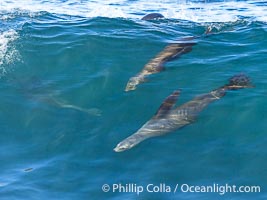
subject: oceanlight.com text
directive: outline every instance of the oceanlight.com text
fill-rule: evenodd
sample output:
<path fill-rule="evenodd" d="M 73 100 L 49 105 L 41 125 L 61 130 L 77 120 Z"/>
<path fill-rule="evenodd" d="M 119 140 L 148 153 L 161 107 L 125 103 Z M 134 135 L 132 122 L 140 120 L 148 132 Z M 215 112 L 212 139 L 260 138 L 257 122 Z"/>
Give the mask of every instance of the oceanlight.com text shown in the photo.
<path fill-rule="evenodd" d="M 216 183 L 209 185 L 192 185 L 184 183 L 182 184 L 170 185 L 165 183 L 155 184 L 140 185 L 133 183 L 121 184 L 123 183 L 118 183 L 114 184 L 103 184 L 102 187 L 102 191 L 108 193 L 106 192 L 119 193 L 135 193 L 139 195 L 144 192 L 153 193 L 208 193 L 216 193 L 220 195 L 224 195 L 227 193 L 260 193 L 261 191 L 261 187 L 257 185 L 250 186 L 246 185 L 247 186 L 243 185 L 240 186 L 226 183 L 227 184 L 216 184 Z"/>

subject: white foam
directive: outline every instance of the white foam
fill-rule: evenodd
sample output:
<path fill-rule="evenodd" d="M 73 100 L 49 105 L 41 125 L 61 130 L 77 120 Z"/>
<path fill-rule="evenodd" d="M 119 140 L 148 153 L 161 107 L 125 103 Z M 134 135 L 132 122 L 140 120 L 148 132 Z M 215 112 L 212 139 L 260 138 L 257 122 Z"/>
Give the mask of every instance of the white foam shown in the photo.
<path fill-rule="evenodd" d="M 10 47 L 10 43 L 18 38 L 18 35 L 16 31 L 12 29 L 1 33 L 0 34 L 0 77 L 1 77 L 6 74 L 9 69 L 6 69 L 4 65 L 5 64 L 9 64 L 16 60 L 18 56 L 17 57 L 18 53 L 17 50 L 11 46 Z"/>
<path fill-rule="evenodd" d="M 117 0 L 98 1 L 84 0 L 76 1 L 78 0 L 42 0 L 1 0 L 0 5 L 0 11 L 11 12 L 19 10 L 28 11 L 26 12 L 33 13 L 44 11 L 56 14 L 62 14 L 86 17 L 106 17 L 115 18 L 119 17 L 136 19 L 149 12 L 161 12 L 165 17 L 170 18 L 187 20 L 195 22 L 228 22 L 235 21 L 241 17 L 246 17 L 253 18 L 253 20 L 262 21 L 266 22 L 267 14 L 267 4 L 265 0 L 259 0 L 256 2 L 252 0 L 248 1 L 239 1 L 231 0 L 233 1 L 226 0 L 223 2 L 211 2 L 180 0 L 156 0 L 152 1 L 142 0 L 137 1 Z"/>

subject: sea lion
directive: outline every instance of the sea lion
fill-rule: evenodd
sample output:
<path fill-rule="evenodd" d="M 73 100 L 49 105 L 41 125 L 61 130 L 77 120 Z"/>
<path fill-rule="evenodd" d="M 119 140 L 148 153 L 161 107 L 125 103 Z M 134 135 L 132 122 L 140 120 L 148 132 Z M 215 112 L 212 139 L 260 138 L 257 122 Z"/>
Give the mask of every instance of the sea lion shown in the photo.
<path fill-rule="evenodd" d="M 193 40 L 203 37 L 207 37 L 207 36 L 212 34 L 212 28 L 210 25 L 203 34 L 196 36 L 192 36 L 180 38 L 177 42 L 177 43 L 170 44 L 168 45 L 159 53 L 145 65 L 141 72 L 130 78 L 126 86 L 125 90 L 126 92 L 128 91 L 135 90 L 137 86 L 138 85 L 146 81 L 146 79 L 145 79 L 148 75 L 158 73 L 164 70 L 164 64 L 169 61 L 171 61 L 178 58 L 182 55 L 188 53 L 192 50 L 192 47 L 197 44 Z"/>
<path fill-rule="evenodd" d="M 48 88 L 49 84 L 50 83 L 44 83 L 39 77 L 35 76 L 31 77 L 26 80 L 20 80 L 14 77 L 13 76 L 12 81 L 18 86 L 18 90 L 28 99 L 30 99 L 37 102 L 40 102 L 61 108 L 74 110 L 86 113 L 90 115 L 97 116 L 101 116 L 101 112 L 99 109 L 95 108 L 89 108 L 89 109 L 70 104 L 61 99 L 55 96 L 59 95 L 57 93 L 57 92 L 52 90 Z"/>
<path fill-rule="evenodd" d="M 151 13 L 146 15 L 142 18 L 140 19 L 143 20 L 152 20 L 161 18 L 165 18 L 164 17 L 162 14 L 158 13 Z"/>
<path fill-rule="evenodd" d="M 164 100 L 156 114 L 137 131 L 137 132 L 125 139 L 117 145 L 114 149 L 115 152 L 121 152 L 130 149 L 138 144 L 144 140 L 149 138 L 162 135 L 178 129 L 194 122 L 199 113 L 208 105 L 212 102 L 218 100 L 225 95 L 228 90 L 233 90 L 252 87 L 249 78 L 243 74 L 232 76 L 232 78 L 229 81 L 229 83 L 210 92 L 196 97 L 190 101 L 185 103 L 179 107 L 173 108 L 175 103 L 181 91 L 175 91 L 168 97 Z"/>
<path fill-rule="evenodd" d="M 192 46 L 193 46 L 197 43 L 191 42 L 187 42 L 183 43 L 177 43 L 171 44 L 167 46 L 154 58 L 149 61 L 144 67 L 141 72 L 140 72 L 133 77 L 130 78 L 125 89 L 125 91 L 135 90 L 138 84 L 145 82 L 145 79 L 148 75 L 157 73 L 163 70 L 164 70 L 164 64 L 169 61 L 173 60 L 177 58 L 183 54 L 190 52 L 192 50 Z"/>

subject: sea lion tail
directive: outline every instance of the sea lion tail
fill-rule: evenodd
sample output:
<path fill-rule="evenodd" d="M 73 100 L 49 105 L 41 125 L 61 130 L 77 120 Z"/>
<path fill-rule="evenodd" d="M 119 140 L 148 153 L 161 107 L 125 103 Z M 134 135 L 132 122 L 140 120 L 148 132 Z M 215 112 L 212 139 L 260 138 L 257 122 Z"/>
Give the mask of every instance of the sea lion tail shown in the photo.
<path fill-rule="evenodd" d="M 251 88 L 255 87 L 251 84 L 250 78 L 246 75 L 242 73 L 240 74 L 238 74 L 234 76 L 229 79 L 229 82 L 226 86 L 225 84 L 225 88 L 232 90 L 240 89 L 245 88 Z"/>
<path fill-rule="evenodd" d="M 63 108 L 75 110 L 86 113 L 90 115 L 99 116 L 101 116 L 101 112 L 100 110 L 96 108 L 92 108 L 88 109 L 80 107 L 75 105 L 69 104 L 67 104 L 61 100 L 54 98 L 52 99 L 55 104 L 60 107 Z"/>

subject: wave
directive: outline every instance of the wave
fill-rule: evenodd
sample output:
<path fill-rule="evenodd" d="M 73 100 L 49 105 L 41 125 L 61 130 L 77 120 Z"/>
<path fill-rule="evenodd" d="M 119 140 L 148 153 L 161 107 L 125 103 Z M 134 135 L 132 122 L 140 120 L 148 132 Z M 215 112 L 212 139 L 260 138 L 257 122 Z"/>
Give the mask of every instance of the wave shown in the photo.
<path fill-rule="evenodd" d="M 221 1 L 210 1 L 212 0 L 199 1 L 177 0 L 178 1 L 165 0 L 167 1 L 157 0 L 149 2 L 145 0 L 134 1 L 126 0 L 117 0 L 101 1 L 103 2 L 84 0 L 79 1 L 73 0 L 55 0 L 51 1 L 29 0 L 25 1 L 13 0 L 2 0 L 0 4 L 0 12 L 10 13 L 15 12 L 27 12 L 34 15 L 39 12 L 46 12 L 54 14 L 62 14 L 72 16 L 91 17 L 89 18 L 99 17 L 120 18 L 139 19 L 144 15 L 150 12 L 161 12 L 166 18 L 187 20 L 200 23 L 207 22 L 230 22 L 235 21 L 241 18 L 249 18 L 254 21 L 267 22 L 267 4 L 265 0 L 251 1 L 231 1 L 227 0 Z M 8 18 L 8 14 L 1 17 L 3 19 Z"/>
<path fill-rule="evenodd" d="M 2 32 L 0 30 L 0 78 L 6 74 L 10 69 L 5 66 L 11 66 L 10 64 L 14 62 L 18 57 L 18 51 L 10 44 L 18 38 L 18 35 L 16 31 L 12 29 Z"/>

